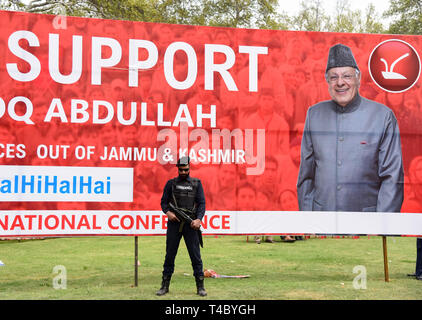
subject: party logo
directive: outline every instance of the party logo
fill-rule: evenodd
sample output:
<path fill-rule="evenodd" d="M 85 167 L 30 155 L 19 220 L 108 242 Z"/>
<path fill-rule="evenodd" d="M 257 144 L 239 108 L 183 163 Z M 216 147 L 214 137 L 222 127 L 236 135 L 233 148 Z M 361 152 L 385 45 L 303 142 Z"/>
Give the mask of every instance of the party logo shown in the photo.
<path fill-rule="evenodd" d="M 421 64 L 419 56 L 416 50 L 408 43 L 404 41 L 396 39 L 390 39 L 382 42 L 375 47 L 370 56 L 369 61 L 369 70 L 372 80 L 382 89 L 388 92 L 398 93 L 403 92 L 409 89 L 418 81 L 421 70 Z"/>

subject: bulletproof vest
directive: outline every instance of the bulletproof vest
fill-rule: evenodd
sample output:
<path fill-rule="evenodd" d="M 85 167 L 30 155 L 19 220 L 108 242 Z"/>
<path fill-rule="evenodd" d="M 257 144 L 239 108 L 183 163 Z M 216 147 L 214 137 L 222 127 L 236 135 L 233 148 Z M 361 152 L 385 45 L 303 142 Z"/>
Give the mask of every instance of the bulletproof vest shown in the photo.
<path fill-rule="evenodd" d="M 173 180 L 172 191 L 175 199 L 177 203 L 175 204 L 177 207 L 187 209 L 193 211 L 195 208 L 195 198 L 198 188 L 199 180 L 195 178 L 191 178 L 188 180 L 182 180 L 175 178 Z"/>

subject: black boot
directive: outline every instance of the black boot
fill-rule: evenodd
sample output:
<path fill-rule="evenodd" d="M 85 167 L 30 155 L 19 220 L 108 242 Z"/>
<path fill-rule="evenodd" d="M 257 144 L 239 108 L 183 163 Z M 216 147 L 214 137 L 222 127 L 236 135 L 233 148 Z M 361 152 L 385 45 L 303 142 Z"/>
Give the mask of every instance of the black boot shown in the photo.
<path fill-rule="evenodd" d="M 171 277 L 172 276 L 167 276 L 163 275 L 162 280 L 161 288 L 156 292 L 156 295 L 161 296 L 167 294 L 169 292 L 169 288 Z"/>
<path fill-rule="evenodd" d="M 207 293 L 204 287 L 204 277 L 202 276 L 198 276 L 200 277 L 195 277 L 196 284 L 197 290 L 197 294 L 202 297 L 207 296 Z"/>

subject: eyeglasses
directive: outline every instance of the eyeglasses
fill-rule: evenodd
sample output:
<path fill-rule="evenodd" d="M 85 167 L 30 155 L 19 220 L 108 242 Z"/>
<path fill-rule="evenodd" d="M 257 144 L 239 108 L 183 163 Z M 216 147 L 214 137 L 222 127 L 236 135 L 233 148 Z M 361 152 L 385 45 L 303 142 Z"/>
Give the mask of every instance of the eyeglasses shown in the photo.
<path fill-rule="evenodd" d="M 179 168 L 178 171 L 181 172 L 189 172 L 190 168 L 186 168 L 186 169 Z"/>
<path fill-rule="evenodd" d="M 328 76 L 327 74 L 327 81 L 331 84 L 336 83 L 340 78 L 344 81 L 348 83 L 352 81 L 356 76 L 357 75 L 351 74 L 346 74 L 339 76 L 340 75 L 336 75 Z"/>

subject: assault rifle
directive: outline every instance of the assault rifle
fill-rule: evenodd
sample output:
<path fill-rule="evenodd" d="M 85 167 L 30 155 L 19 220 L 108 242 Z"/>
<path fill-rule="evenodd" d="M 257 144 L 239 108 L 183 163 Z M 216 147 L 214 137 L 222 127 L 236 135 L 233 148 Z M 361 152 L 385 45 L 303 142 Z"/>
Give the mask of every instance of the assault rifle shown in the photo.
<path fill-rule="evenodd" d="M 171 209 L 172 212 L 174 212 L 178 219 L 183 223 L 189 223 L 189 225 L 191 224 L 193 220 L 187 213 L 191 213 L 189 210 L 181 208 L 176 207 L 175 205 L 170 202 L 169 205 Z M 197 231 L 198 231 L 199 242 L 201 246 L 202 247 L 203 247 L 202 232 L 199 228 Z"/>

